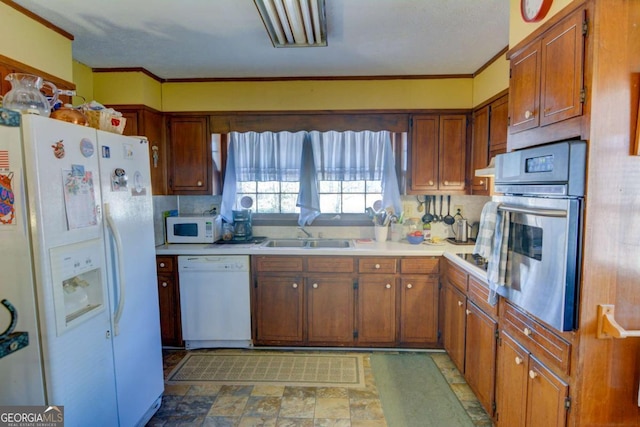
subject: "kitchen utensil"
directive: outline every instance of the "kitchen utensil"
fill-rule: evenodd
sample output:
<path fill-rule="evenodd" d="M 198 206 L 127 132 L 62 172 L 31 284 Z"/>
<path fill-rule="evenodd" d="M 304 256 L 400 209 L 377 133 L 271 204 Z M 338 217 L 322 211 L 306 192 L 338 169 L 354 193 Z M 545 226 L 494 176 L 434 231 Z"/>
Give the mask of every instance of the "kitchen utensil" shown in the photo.
<path fill-rule="evenodd" d="M 436 207 L 437 205 L 436 200 L 436 196 L 432 196 L 433 209 L 432 220 L 434 223 L 439 221 L 438 216 L 436 212 Z"/>
<path fill-rule="evenodd" d="M 450 206 L 451 196 L 449 195 L 447 199 L 447 204 L 448 202 L 447 209 L 447 214 L 444 218 L 443 221 L 448 225 L 453 225 L 455 221 L 454 217 L 450 215 Z"/>
<path fill-rule="evenodd" d="M 12 87 L 4 96 L 3 101 L 3 107 L 25 113 L 33 113 L 48 117 L 50 116 L 52 106 L 56 103 L 58 96 L 58 90 L 56 86 L 48 81 L 44 81 L 41 77 L 34 75 L 22 73 L 11 73 L 4 78 L 11 83 Z M 50 100 L 40 91 L 44 86 L 49 86 L 53 94 Z"/>
<path fill-rule="evenodd" d="M 427 196 L 426 199 L 426 213 L 423 215 L 422 220 L 423 223 L 429 223 L 433 221 L 433 216 L 430 212 L 431 206 L 431 196 Z"/>
<path fill-rule="evenodd" d="M 418 212 L 423 212 L 424 210 L 424 205 L 426 198 L 425 196 L 417 196 L 417 201 L 419 202 L 418 209 L 417 207 Z"/>
<path fill-rule="evenodd" d="M 443 207 L 443 203 L 444 197 L 442 194 L 440 197 L 440 202 L 439 215 L 438 219 L 439 221 L 443 221 L 444 218 L 442 214 Z"/>
<path fill-rule="evenodd" d="M 458 242 L 463 243 L 467 242 L 468 238 L 468 230 L 469 226 L 466 219 L 459 219 L 455 222 L 456 226 L 454 227 L 455 241 Z"/>

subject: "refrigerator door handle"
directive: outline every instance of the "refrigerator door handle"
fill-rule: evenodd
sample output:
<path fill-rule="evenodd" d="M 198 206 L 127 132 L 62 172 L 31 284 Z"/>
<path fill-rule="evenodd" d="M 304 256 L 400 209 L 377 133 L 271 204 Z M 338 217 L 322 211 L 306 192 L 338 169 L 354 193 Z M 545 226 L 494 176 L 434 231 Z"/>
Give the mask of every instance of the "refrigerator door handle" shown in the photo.
<path fill-rule="evenodd" d="M 103 212 L 106 223 L 111 232 L 115 242 L 117 258 L 118 292 L 118 303 L 114 315 L 114 336 L 119 335 L 119 322 L 121 318 L 125 302 L 125 278 L 121 266 L 123 265 L 122 250 L 122 242 L 120 234 L 111 216 L 108 203 L 105 203 Z"/>

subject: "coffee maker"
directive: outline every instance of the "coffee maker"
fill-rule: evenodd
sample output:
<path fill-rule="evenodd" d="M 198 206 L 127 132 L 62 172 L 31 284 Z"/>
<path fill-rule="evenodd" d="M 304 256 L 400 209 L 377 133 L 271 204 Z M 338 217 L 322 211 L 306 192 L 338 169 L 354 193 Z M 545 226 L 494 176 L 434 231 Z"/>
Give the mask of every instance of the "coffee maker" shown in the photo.
<path fill-rule="evenodd" d="M 252 234 L 251 211 L 250 209 L 244 209 L 239 211 L 235 210 L 232 211 L 233 217 L 234 231 L 234 235 L 233 240 L 238 241 L 247 241 L 251 240 L 253 236 Z"/>

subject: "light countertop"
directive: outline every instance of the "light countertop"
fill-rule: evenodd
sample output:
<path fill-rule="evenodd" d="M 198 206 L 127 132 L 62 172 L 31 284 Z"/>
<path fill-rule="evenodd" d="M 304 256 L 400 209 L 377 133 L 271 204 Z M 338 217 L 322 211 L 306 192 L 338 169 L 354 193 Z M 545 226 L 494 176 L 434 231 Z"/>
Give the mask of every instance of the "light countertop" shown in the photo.
<path fill-rule="evenodd" d="M 456 245 L 446 242 L 436 245 L 425 243 L 414 245 L 404 240 L 397 242 L 378 242 L 374 241 L 362 243 L 354 239 L 354 246 L 350 248 L 299 248 L 265 247 L 260 244 L 249 243 L 244 244 L 168 244 L 156 246 L 156 255 L 212 255 L 216 256 L 229 255 L 319 255 L 372 256 L 443 256 L 482 280 L 486 280 L 486 272 L 457 256 L 456 253 L 472 253 L 475 245 Z"/>

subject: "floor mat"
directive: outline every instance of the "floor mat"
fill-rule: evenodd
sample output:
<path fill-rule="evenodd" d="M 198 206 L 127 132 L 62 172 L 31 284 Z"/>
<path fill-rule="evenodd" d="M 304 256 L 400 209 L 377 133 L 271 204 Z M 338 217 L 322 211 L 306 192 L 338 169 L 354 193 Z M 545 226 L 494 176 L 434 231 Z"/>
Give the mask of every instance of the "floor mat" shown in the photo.
<path fill-rule="evenodd" d="M 389 427 L 434 427 L 473 426 L 473 422 L 453 392 L 438 368 L 428 354 L 420 353 L 408 353 L 392 354 L 376 353 L 371 356 L 372 370 L 382 403 L 383 411 Z"/>
<path fill-rule="evenodd" d="M 222 354 L 208 353 L 188 353 L 167 377 L 166 384 L 187 384 L 191 385 L 204 384 L 239 385 L 249 384 L 330 387 L 348 387 L 365 388 L 363 355 L 319 354 L 245 352 L 227 353 Z"/>

